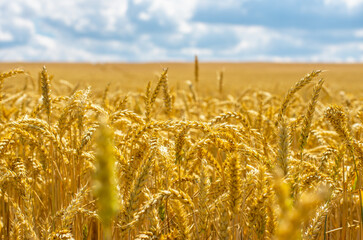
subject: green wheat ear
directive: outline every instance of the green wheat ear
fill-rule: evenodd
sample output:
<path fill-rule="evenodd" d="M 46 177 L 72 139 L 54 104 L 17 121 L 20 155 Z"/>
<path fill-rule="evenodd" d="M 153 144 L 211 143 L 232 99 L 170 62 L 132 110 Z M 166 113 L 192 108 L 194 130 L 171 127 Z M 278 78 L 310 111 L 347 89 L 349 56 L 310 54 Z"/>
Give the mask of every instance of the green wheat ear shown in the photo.
<path fill-rule="evenodd" d="M 105 239 L 111 239 L 111 225 L 113 217 L 118 213 L 118 206 L 119 206 L 117 197 L 115 172 L 114 168 L 115 163 L 115 159 L 113 153 L 113 135 L 111 130 L 103 122 L 100 126 L 97 138 L 97 147 L 96 164 L 96 168 L 94 176 L 94 194 L 97 198 L 98 213 L 103 225 L 104 229 L 104 235 Z"/>

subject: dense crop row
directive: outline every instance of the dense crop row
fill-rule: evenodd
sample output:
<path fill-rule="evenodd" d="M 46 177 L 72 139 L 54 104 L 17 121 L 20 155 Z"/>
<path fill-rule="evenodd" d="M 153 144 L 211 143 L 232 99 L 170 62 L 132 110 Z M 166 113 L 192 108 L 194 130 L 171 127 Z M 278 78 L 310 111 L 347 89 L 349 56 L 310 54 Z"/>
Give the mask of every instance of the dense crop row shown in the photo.
<path fill-rule="evenodd" d="M 94 92 L 89 89 L 81 90 L 65 81 L 51 83 L 52 79 L 45 67 L 39 75 L 38 83 L 29 76 L 26 87 L 18 86 L 18 93 L 10 94 L 3 89 L 3 82 L 26 75 L 21 69 L 0 74 L 0 239 L 290 239 L 359 239 L 362 235 L 362 197 L 361 193 L 363 158 L 362 132 L 363 128 L 363 100 L 341 93 L 338 97 L 330 93 L 319 79 L 321 71 L 314 71 L 302 78 L 283 96 L 254 89 L 242 90 L 237 97 L 223 92 L 223 74 L 219 75 L 219 88 L 214 97 L 204 95 L 199 91 L 202 87 L 197 74 L 194 83 L 190 82 L 188 91 L 169 89 L 166 68 L 162 72 L 158 81 L 147 85 L 145 93 L 123 93 L 119 90 L 106 88 L 104 92 Z M 299 90 L 310 85 L 311 96 L 299 95 Z"/>

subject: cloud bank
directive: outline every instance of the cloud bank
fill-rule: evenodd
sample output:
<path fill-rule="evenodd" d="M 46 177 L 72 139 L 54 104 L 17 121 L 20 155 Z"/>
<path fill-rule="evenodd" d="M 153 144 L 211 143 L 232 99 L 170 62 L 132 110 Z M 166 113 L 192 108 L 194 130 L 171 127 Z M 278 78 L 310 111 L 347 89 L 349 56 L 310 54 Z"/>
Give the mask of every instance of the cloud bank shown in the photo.
<path fill-rule="evenodd" d="M 226 0 L 222 1 L 200 0 L 85 0 L 39 1 L 18 0 L 8 1 L 0 0 L 0 61 L 74 61 L 99 62 L 132 61 L 136 62 L 155 61 L 190 61 L 196 53 L 203 61 L 252 61 L 315 62 L 319 61 L 330 62 L 363 62 L 363 0 L 308 0 L 304 1 L 290 0 Z"/>

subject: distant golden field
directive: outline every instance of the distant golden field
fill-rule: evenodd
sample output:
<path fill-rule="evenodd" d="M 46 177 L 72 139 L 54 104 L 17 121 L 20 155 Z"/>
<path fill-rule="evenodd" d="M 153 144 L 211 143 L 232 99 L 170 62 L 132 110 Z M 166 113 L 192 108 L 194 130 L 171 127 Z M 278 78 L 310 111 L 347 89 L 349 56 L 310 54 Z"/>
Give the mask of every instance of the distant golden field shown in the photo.
<path fill-rule="evenodd" d="M 201 63 L 192 64 L 46 64 L 0 63 L 0 239 L 60 239 L 107 239 L 202 239 L 250 239 L 297 240 L 301 239 L 338 240 L 363 239 L 363 130 L 362 65 Z"/>
<path fill-rule="evenodd" d="M 200 63 L 199 68 L 200 82 L 204 87 L 199 90 L 209 93 L 213 92 L 218 88 L 217 77 L 217 71 L 224 71 L 225 91 L 237 95 L 239 92 L 249 88 L 258 88 L 262 90 L 274 91 L 281 94 L 287 91 L 290 86 L 298 79 L 305 74 L 315 69 L 327 70 L 323 75 L 326 79 L 325 85 L 329 88 L 342 90 L 354 93 L 358 93 L 363 92 L 363 64 L 285 64 L 263 63 Z M 186 80 L 194 80 L 194 63 L 159 63 L 137 64 L 84 64 L 78 63 L 74 64 L 56 63 L 0 63 L 0 71 L 6 71 L 11 69 L 20 67 L 25 69 L 30 72 L 33 77 L 37 77 L 39 70 L 44 65 L 46 65 L 50 73 L 54 75 L 55 80 L 64 79 L 75 84 L 80 83 L 82 88 L 89 85 L 97 89 L 106 87 L 109 82 L 112 87 L 120 87 L 124 92 L 139 90 L 143 90 L 149 80 L 155 80 L 163 67 L 169 67 L 169 80 L 171 88 L 184 88 Z"/>

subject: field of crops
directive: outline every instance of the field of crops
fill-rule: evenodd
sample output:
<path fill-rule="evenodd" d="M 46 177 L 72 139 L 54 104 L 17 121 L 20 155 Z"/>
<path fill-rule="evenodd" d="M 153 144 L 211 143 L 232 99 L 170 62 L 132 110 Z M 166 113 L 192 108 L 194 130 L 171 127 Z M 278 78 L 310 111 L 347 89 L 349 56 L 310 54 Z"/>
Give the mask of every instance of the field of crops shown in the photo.
<path fill-rule="evenodd" d="M 248 75 L 252 82 L 256 76 L 257 85 L 246 86 L 246 82 L 240 82 L 230 66 L 226 69 L 213 67 L 208 81 L 198 62 L 187 66 L 190 71 L 178 70 L 184 74 L 179 80 L 172 79 L 172 69 L 161 68 L 157 78 L 150 73 L 150 82 L 137 81 L 133 75 L 124 75 L 123 80 L 127 87 L 117 85 L 117 79 L 104 78 L 96 82 L 91 80 L 93 73 L 72 70 L 69 76 L 83 77 L 83 83 L 89 82 L 92 88 L 85 87 L 64 77 L 60 79 L 45 67 L 38 69 L 39 74 L 18 69 L 0 72 L 0 239 L 286 239 L 363 239 L 362 223 L 363 211 L 362 197 L 363 141 L 363 99 L 359 92 L 362 87 L 360 69 L 356 67 L 351 76 L 352 82 L 344 84 L 338 80 L 347 78 L 347 74 L 332 74 L 333 81 L 329 82 L 330 73 L 316 70 L 303 73 L 283 92 L 288 81 L 275 85 L 264 85 L 264 81 L 278 83 L 278 75 L 271 69 L 271 78 L 263 79 L 260 72 L 255 70 Z M 293 77 L 295 68 L 286 71 Z"/>

